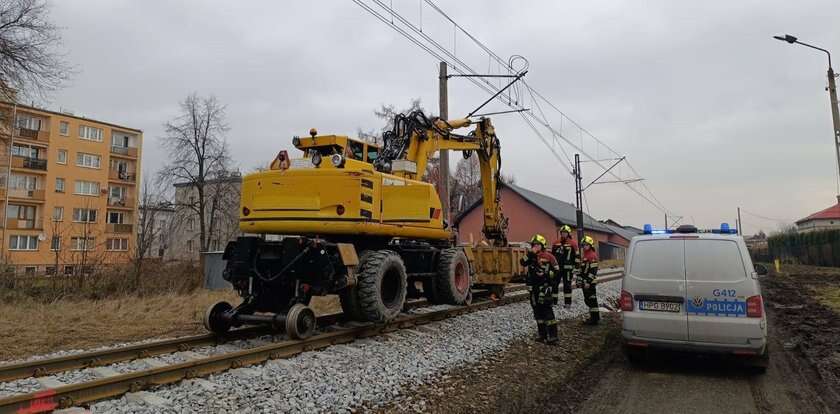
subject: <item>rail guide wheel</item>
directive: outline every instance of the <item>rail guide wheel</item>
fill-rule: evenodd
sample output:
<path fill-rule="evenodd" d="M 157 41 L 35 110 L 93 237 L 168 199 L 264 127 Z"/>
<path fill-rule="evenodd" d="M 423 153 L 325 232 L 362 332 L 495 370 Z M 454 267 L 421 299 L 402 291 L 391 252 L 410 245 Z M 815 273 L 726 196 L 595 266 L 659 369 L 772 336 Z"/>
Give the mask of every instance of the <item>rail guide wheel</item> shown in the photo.
<path fill-rule="evenodd" d="M 223 314 L 233 309 L 233 307 L 229 302 L 222 301 L 209 306 L 206 311 L 203 319 L 204 327 L 209 331 L 220 335 L 229 331 L 232 325 L 229 320 L 224 318 Z"/>
<path fill-rule="evenodd" d="M 315 315 L 311 308 L 305 305 L 299 303 L 292 306 L 286 315 L 285 324 L 286 333 L 293 339 L 305 339 L 309 337 L 314 333 L 317 323 Z"/>

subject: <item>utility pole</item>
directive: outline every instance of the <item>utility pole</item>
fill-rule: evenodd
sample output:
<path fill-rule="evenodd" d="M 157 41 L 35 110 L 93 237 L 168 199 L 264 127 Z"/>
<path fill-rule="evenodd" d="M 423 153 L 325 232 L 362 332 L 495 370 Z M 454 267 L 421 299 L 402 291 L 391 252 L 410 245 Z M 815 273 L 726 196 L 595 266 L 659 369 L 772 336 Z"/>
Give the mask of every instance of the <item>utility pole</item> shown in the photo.
<path fill-rule="evenodd" d="M 664 214 L 665 221 L 665 225 L 664 229 L 667 230 L 668 228 L 668 220 L 667 213 Z"/>
<path fill-rule="evenodd" d="M 828 85 L 834 133 L 835 147 L 838 164 L 838 180 L 840 180 L 840 111 L 838 108 L 838 100 L 836 88 L 835 74 L 832 67 L 829 58 L 829 67 L 827 72 L 828 80 Z M 840 203 L 840 193 L 837 196 L 837 202 Z"/>
<path fill-rule="evenodd" d="M 835 74 L 833 70 L 830 52 L 826 49 L 800 41 L 794 36 L 787 34 L 783 36 L 772 36 L 776 39 L 791 44 L 797 44 L 826 53 L 828 60 L 828 68 L 827 72 L 828 82 L 828 87 L 832 117 L 834 133 L 835 150 L 837 159 L 838 177 L 838 189 L 837 200 L 840 204 L 840 109 L 838 109 L 838 100 L 837 96 Z"/>
<path fill-rule="evenodd" d="M 449 194 L 449 155 L 448 150 L 439 150 L 439 166 L 438 191 L 444 213 L 444 218 L 447 223 L 452 223 L 451 216 Z M 439 67 L 439 117 L 444 120 L 448 120 L 448 94 L 447 85 L 448 79 L 446 62 L 440 62 Z"/>
<path fill-rule="evenodd" d="M 581 247 L 584 233 L 584 228 L 582 206 L 582 196 L 583 192 L 582 187 L 582 175 L 580 167 L 580 155 L 575 153 L 575 161 L 574 170 L 576 191 L 575 189 L 576 197 L 576 229 L 578 244 Z"/>
<path fill-rule="evenodd" d="M 737 207 L 737 234 L 739 235 L 743 235 L 741 221 L 740 207 Z"/>

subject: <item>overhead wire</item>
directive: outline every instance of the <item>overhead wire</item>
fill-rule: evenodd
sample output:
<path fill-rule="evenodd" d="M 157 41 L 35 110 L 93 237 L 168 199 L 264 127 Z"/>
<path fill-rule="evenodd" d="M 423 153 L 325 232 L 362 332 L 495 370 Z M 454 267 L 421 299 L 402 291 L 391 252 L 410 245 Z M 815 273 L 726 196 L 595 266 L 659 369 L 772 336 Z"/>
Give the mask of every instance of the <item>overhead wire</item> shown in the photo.
<path fill-rule="evenodd" d="M 571 163 L 571 159 L 558 138 L 580 152 L 605 171 L 605 166 L 599 162 L 597 155 L 594 157 L 583 149 L 583 134 L 596 142 L 596 152 L 601 145 L 617 157 L 621 155 L 567 115 L 543 95 L 538 92 L 523 79 L 519 81 L 525 86 L 531 98 L 531 104 L 535 105 L 542 116 L 537 116 L 536 113 L 521 111 L 520 115 L 545 145 L 550 149 L 553 156 L 563 163 L 560 156 L 553 147 L 559 147 L 567 162 Z M 380 0 L 373 0 L 377 5 L 391 15 L 391 21 L 362 0 L 352 0 L 358 5 L 437 59 L 444 62 L 459 74 L 467 74 L 478 75 L 477 71 L 428 35 L 397 12 Z M 488 54 L 488 66 L 494 59 L 500 72 L 503 67 L 510 76 L 517 73 L 513 66 L 514 59 L 521 58 L 527 66 L 527 60 L 517 55 L 512 56 L 507 62 L 455 21 L 431 0 L 422 0 L 427 4 L 479 47 Z M 647 196 L 610 170 L 610 175 L 624 183 L 626 187 L 660 211 L 673 215 L 655 195 L 645 182 L 641 180 L 641 185 Z M 518 88 L 506 94 L 501 94 L 495 99 L 511 108 L 520 110 L 524 109 L 524 100 Z M 485 79 L 476 77 L 467 77 L 469 81 L 489 94 L 497 93 L 500 87 Z M 559 131 L 552 126 L 538 101 L 541 100 L 561 115 Z M 580 131 L 581 146 L 576 145 L 562 133 L 564 119 Z M 449 59 L 445 58 L 431 47 L 394 23 L 394 16 L 402 24 L 421 37 Z M 549 130 L 553 136 L 552 145 L 537 129 L 532 120 Z M 638 177 L 640 176 L 634 167 L 625 159 L 628 168 Z M 517 97 L 511 101 L 511 92 Z M 453 34 L 453 51 L 456 37 Z M 568 166 L 564 165 L 568 171 Z"/>

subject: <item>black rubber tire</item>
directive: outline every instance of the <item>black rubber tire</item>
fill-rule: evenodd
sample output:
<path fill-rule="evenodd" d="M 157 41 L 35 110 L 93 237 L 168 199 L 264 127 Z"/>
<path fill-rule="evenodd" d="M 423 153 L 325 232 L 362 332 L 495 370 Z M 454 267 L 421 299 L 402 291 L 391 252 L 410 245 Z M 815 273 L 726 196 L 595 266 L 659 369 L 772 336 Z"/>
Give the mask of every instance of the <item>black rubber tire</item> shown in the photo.
<path fill-rule="evenodd" d="M 399 314 L 403 307 L 407 292 L 407 277 L 404 263 L 402 259 L 396 252 L 389 250 L 380 250 L 372 252 L 360 261 L 357 289 L 357 296 L 364 319 L 370 322 L 382 322 L 391 320 Z"/>
<path fill-rule="evenodd" d="M 466 303 L 469 296 L 471 281 L 469 263 L 465 254 L 461 248 L 450 248 L 441 250 L 439 257 L 437 274 L 435 284 L 436 289 L 435 296 L 435 302 L 456 305 L 462 305 Z"/>
<path fill-rule="evenodd" d="M 360 302 L 358 298 L 358 281 L 360 277 L 359 273 L 362 267 L 362 264 L 373 251 L 365 250 L 359 256 L 359 266 L 357 266 L 357 272 L 356 276 L 357 280 L 357 284 L 351 287 L 343 289 L 339 293 L 339 297 L 341 305 L 342 311 L 348 320 L 365 321 L 366 319 L 362 310 Z"/>

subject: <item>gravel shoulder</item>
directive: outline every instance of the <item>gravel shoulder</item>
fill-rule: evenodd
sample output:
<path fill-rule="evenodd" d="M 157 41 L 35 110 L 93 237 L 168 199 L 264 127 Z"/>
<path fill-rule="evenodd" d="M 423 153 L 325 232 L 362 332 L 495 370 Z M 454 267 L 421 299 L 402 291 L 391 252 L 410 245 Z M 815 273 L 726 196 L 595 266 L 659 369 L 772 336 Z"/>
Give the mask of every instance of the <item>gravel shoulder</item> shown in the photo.
<path fill-rule="evenodd" d="M 486 357 L 474 364 L 445 374 L 437 381 L 411 390 L 384 406 L 372 411 L 378 413 L 459 413 L 492 412 L 508 413 L 531 412 L 572 413 L 577 408 L 592 378 L 587 375 L 578 375 L 604 358 L 604 350 L 613 348 L 610 344 L 617 341 L 616 333 L 619 321 L 617 314 L 607 314 L 599 327 L 581 326 L 582 319 L 563 320 L 559 322 L 560 343 L 556 346 L 547 346 L 528 337 L 519 340 L 503 351 Z M 524 324 L 534 324 L 529 320 Z"/>

